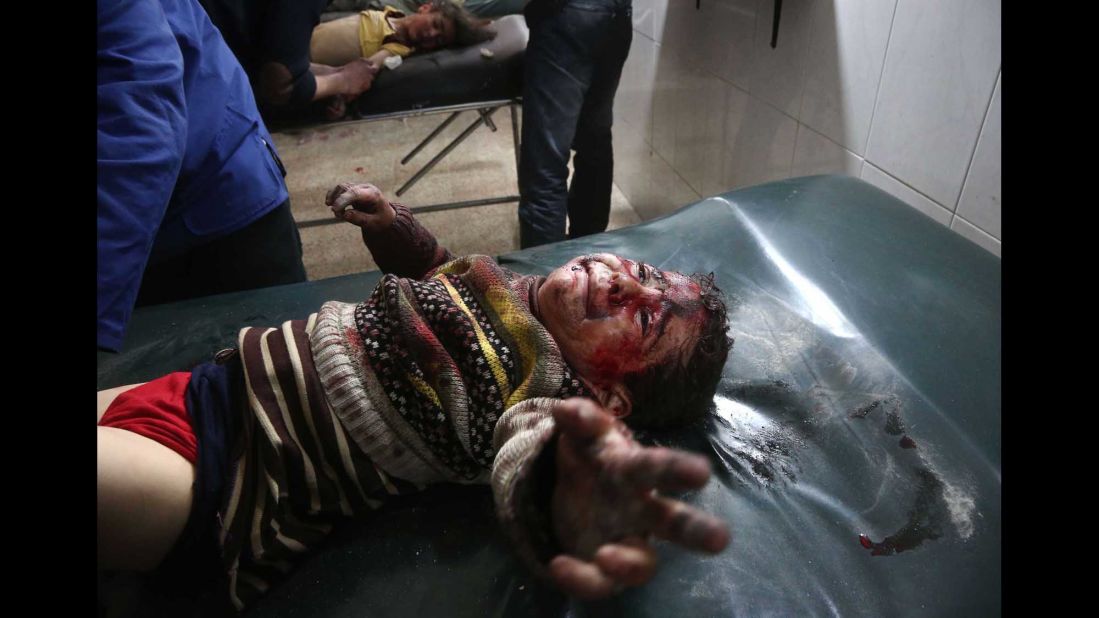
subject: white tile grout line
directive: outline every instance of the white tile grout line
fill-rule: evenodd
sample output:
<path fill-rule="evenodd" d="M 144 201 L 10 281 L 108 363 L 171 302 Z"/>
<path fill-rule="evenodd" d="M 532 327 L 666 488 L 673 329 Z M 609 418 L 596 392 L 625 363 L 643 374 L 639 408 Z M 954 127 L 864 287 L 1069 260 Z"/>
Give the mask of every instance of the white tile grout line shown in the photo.
<path fill-rule="evenodd" d="M 651 91 L 650 98 L 648 125 L 648 134 L 651 138 L 655 131 L 655 110 L 656 106 L 655 101 L 656 91 L 655 84 L 659 71 L 659 64 L 661 43 L 653 41 L 656 48 L 654 57 L 653 76 L 653 87 Z"/>
<path fill-rule="evenodd" d="M 795 139 L 791 153 L 786 173 L 787 177 L 791 177 L 793 173 L 794 162 L 796 157 L 798 140 L 801 135 L 801 123 L 796 119 L 794 119 L 795 123 Z"/>
<path fill-rule="evenodd" d="M 798 79 L 799 89 L 799 101 L 797 109 L 797 119 L 799 123 L 804 103 L 805 81 L 808 70 L 808 60 L 811 50 L 811 43 L 813 39 L 813 24 L 817 11 L 814 10 L 812 2 L 810 7 L 803 9 L 809 12 L 808 16 L 801 15 L 799 19 L 808 19 L 809 23 L 805 26 L 808 30 L 808 34 L 804 43 L 801 55 L 801 74 Z"/>
<path fill-rule="evenodd" d="M 698 195 L 702 198 L 702 193 L 696 191 L 692 184 L 685 179 L 677 168 L 672 163 L 668 162 L 654 145 L 642 136 L 642 140 L 646 145 L 650 152 L 656 154 L 680 179 L 690 190 Z M 753 97 L 774 109 L 779 113 L 789 118 L 789 116 L 763 100 Z M 651 113 L 654 125 L 653 130 L 650 134 L 655 134 L 655 109 Z M 724 128 L 723 126 L 722 137 L 724 143 Z M 725 120 L 723 114 L 722 123 L 724 126 Z M 745 91 L 748 96 L 753 96 L 748 93 Z M 795 150 L 796 148 L 796 136 L 795 138 Z M 792 157 L 791 159 L 791 170 L 792 168 Z M 676 145 L 673 144 L 673 151 Z M 678 135 L 673 135 L 674 139 Z M 722 148 L 724 157 L 724 147 Z M 791 118 L 796 123 L 797 121 Z M 738 86 L 732 85 L 738 88 Z"/>
<path fill-rule="evenodd" d="M 802 126 L 824 138 L 838 147 L 854 156 L 863 163 L 869 160 L 865 156 L 861 156 L 801 122 L 798 118 L 793 117 L 768 101 L 753 95 L 750 89 L 728 80 L 704 68 L 700 71 L 726 84 L 742 91 L 756 101 L 761 103 L 796 123 L 796 128 L 794 148 L 790 158 L 787 174 L 793 174 L 793 166 L 797 148 L 797 141 Z M 643 138 L 650 151 L 654 153 L 663 160 L 689 188 L 697 193 L 692 185 L 684 179 L 677 168 L 673 165 L 657 150 L 653 144 Z M 756 1 L 755 23 L 753 27 L 753 47 L 755 43 L 756 27 L 758 25 L 759 9 L 760 2 Z M 650 135 L 655 134 L 655 109 L 650 109 Z M 885 58 L 883 58 L 881 73 L 879 77 L 878 88 L 875 98 L 875 108 L 881 85 L 881 76 L 884 72 Z M 946 207 L 915 189 L 911 189 L 932 202 L 949 211 Z M 660 57 L 659 50 L 662 44 L 650 38 L 658 49 L 656 56 L 658 62 Z M 672 60 L 678 63 L 685 63 L 672 50 Z M 897 5 L 903 0 L 898 0 L 895 5 L 893 18 L 895 19 Z M 803 62 L 802 81 L 805 76 L 805 62 Z M 804 100 L 804 84 L 802 84 L 802 104 Z M 869 130 L 866 144 L 864 144 L 864 152 L 869 141 Z M 891 177 L 894 177 L 882 168 L 878 168 Z M 808 44 L 805 49 L 805 54 L 810 53 Z M 892 21 L 891 19 L 890 38 L 892 33 Z M 888 39 L 887 41 L 886 58 L 888 53 Z M 907 187 L 908 185 L 897 179 L 902 184 Z M 871 124 L 872 130 L 872 124 L 873 112 L 872 111 Z M 635 29 L 634 31 L 644 35 Z"/>
<path fill-rule="evenodd" d="M 656 154 L 680 179 L 685 185 L 701 199 L 703 194 L 696 190 L 694 186 L 684 178 L 678 169 L 671 163 L 666 160 L 656 147 L 642 136 L 642 141 L 648 146 L 650 151 Z M 651 125 L 650 135 L 655 135 L 655 105 L 650 107 Z M 669 49 L 669 52 L 673 61 L 680 64 L 687 65 L 687 62 L 676 54 L 675 50 Z M 707 73 L 724 83 L 729 83 L 703 68 L 697 70 L 701 73 Z M 674 156 L 674 151 L 677 146 L 678 132 L 673 130 L 673 158 Z M 722 138 L 724 138 L 724 129 L 725 119 L 723 113 L 722 118 Z M 687 71 L 695 70 L 694 67 L 687 66 Z"/>
<path fill-rule="evenodd" d="M 956 215 L 955 218 L 960 220 L 971 226 L 978 231 L 983 235 L 998 242 L 1002 242 L 1002 239 L 998 238 L 979 227 L 977 224 L 960 215 Z"/>
<path fill-rule="evenodd" d="M 831 143 L 835 146 L 859 160 L 860 162 L 865 161 L 865 157 L 859 155 L 829 137 L 807 125 L 799 121 L 798 137 L 800 137 L 800 129 L 803 127 L 810 132 L 812 132 L 821 138 Z M 796 151 L 797 140 L 795 143 L 795 153 Z"/>
<path fill-rule="evenodd" d="M 684 184 L 687 188 L 698 195 L 700 199 L 704 196 L 698 193 L 690 183 L 684 178 L 683 178 L 678 169 L 664 158 L 660 152 L 647 142 L 644 143 L 649 146 L 649 150 L 664 162 Z"/>
<path fill-rule="evenodd" d="M 1002 66 L 998 69 L 997 76 L 990 93 L 988 103 L 981 121 L 977 137 L 973 145 L 963 178 L 963 183 L 955 200 L 954 213 L 956 214 L 966 185 L 968 184 L 969 176 L 978 146 L 987 126 L 988 115 L 990 111 L 996 91 L 997 86 L 999 86 L 1002 73 Z"/>
<path fill-rule="evenodd" d="M 792 175 L 793 165 L 797 149 L 797 141 L 800 134 L 800 130 L 803 126 L 861 161 L 867 161 L 866 157 L 857 154 L 826 136 L 814 130 L 769 102 L 753 95 L 750 92 L 739 86 L 714 75 L 714 77 L 728 85 L 742 91 L 753 100 L 770 108 L 777 113 L 794 122 L 796 126 L 795 141 L 793 152 L 790 159 L 790 164 L 787 173 Z M 678 169 L 667 160 L 652 143 L 642 137 L 642 141 L 648 146 L 651 151 L 655 153 L 693 190 L 693 186 L 683 178 Z M 653 122 L 652 133 L 655 133 L 655 110 L 652 110 Z M 938 205 L 943 206 L 934 200 L 927 198 Z M 883 170 L 883 173 L 888 173 Z"/>
<path fill-rule="evenodd" d="M 885 54 L 883 56 L 882 65 L 879 74 L 878 83 L 876 91 L 866 138 L 862 149 L 864 156 L 868 155 L 868 148 L 872 134 L 874 124 L 873 124 L 882 85 L 882 81 L 884 76 L 884 71 L 887 64 L 889 50 L 891 45 L 892 32 L 894 28 L 897 10 L 900 4 L 903 0 L 896 0 L 894 7 L 894 12 L 891 20 L 889 33 L 887 39 Z"/>
<path fill-rule="evenodd" d="M 864 158 L 864 162 L 871 164 L 874 167 L 890 178 L 936 205 L 945 210 L 954 214 L 951 210 L 926 194 L 910 185 L 901 179 L 895 176 L 883 168 L 875 164 L 869 158 Z"/>
<path fill-rule="evenodd" d="M 751 96 L 751 84 L 755 81 L 753 77 L 755 68 L 756 58 L 756 40 L 758 33 L 759 14 L 761 9 L 761 4 L 767 0 L 755 0 L 755 11 L 752 31 L 751 52 L 752 54 L 751 65 L 747 74 L 745 87 L 740 88 Z M 773 0 L 771 7 L 773 12 L 774 7 Z"/>
<path fill-rule="evenodd" d="M 800 119 L 804 112 L 805 86 L 805 81 L 808 70 L 808 59 L 812 50 L 812 44 L 820 32 L 820 28 L 817 23 L 821 16 L 821 10 L 814 8 L 820 4 L 813 4 L 809 9 L 809 21 L 808 28 L 809 34 L 806 43 L 803 61 L 803 67 L 801 79 L 801 90 L 798 108 L 798 115 L 797 119 L 800 125 Z"/>
<path fill-rule="evenodd" d="M 751 98 L 769 107 L 780 114 L 795 122 L 796 123 L 800 124 L 800 121 L 798 119 L 791 116 L 781 109 L 777 107 L 769 102 L 761 98 L 754 95 L 747 91 L 745 91 Z"/>
<path fill-rule="evenodd" d="M 648 39 L 655 44 L 657 45 L 661 44 L 653 38 L 647 35 L 643 32 L 634 27 L 632 28 L 635 35 L 639 35 L 644 38 Z M 654 28 L 655 30 L 655 23 Z"/>

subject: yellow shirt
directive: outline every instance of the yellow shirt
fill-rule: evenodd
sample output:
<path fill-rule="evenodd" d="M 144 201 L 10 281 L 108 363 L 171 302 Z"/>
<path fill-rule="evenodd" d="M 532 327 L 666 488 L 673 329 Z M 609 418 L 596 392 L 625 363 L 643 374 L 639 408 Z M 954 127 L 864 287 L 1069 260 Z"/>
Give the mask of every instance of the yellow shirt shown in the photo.
<path fill-rule="evenodd" d="M 396 42 L 384 42 L 385 38 L 396 33 L 387 19 L 391 14 L 395 17 L 404 17 L 403 13 L 392 7 L 387 6 L 383 11 L 368 10 L 360 12 L 359 37 L 362 57 L 367 58 L 383 49 L 403 57 L 412 53 L 412 48 Z"/>

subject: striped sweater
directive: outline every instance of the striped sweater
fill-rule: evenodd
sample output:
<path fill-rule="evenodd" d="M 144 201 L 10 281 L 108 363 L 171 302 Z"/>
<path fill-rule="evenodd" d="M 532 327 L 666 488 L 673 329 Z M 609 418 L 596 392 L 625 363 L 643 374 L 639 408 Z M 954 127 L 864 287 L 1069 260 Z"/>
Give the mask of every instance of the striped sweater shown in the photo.
<path fill-rule="evenodd" d="M 222 550 L 234 606 L 243 608 L 291 569 L 295 559 L 321 541 L 338 518 L 375 509 L 387 496 L 413 491 L 433 482 L 492 483 L 501 522 L 517 544 L 520 556 L 538 571 L 552 543 L 543 509 L 529 503 L 539 454 L 553 437 L 552 404 L 560 398 L 590 394 L 573 374 L 550 335 L 531 313 L 530 298 L 540 278 L 513 274 L 483 255 L 452 260 L 422 280 L 385 275 L 370 298 L 359 304 L 329 302 L 307 320 L 291 321 L 276 329 L 246 328 L 238 336 L 249 401 L 244 440 L 220 517 Z"/>

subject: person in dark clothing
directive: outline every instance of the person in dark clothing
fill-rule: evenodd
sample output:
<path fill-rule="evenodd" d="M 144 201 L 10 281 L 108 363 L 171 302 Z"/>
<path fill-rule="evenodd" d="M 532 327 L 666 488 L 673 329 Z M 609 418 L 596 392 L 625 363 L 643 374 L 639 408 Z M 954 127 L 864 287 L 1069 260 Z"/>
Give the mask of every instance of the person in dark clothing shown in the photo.
<path fill-rule="evenodd" d="M 524 11 L 531 35 L 525 55 L 522 136 L 519 176 L 520 194 L 519 214 L 521 247 L 525 248 L 566 239 L 566 214 L 568 218 L 568 239 L 604 231 L 608 223 L 613 172 L 612 127 L 614 98 L 632 39 L 632 0 L 531 0 Z M 571 188 L 568 184 L 570 149 L 576 152 Z"/>
<path fill-rule="evenodd" d="M 268 122 L 279 121 L 295 117 L 314 102 L 337 97 L 351 101 L 370 88 L 379 68 L 365 58 L 357 58 L 339 67 L 318 64 L 310 62 L 310 43 L 313 31 L 326 7 L 328 0 L 199 0 L 249 76 L 261 111 Z"/>

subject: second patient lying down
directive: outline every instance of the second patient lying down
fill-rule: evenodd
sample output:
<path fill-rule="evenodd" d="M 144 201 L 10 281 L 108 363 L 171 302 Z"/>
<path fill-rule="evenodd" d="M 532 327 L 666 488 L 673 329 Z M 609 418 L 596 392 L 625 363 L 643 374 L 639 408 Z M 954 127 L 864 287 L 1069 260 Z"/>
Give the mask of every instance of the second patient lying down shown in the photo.
<path fill-rule="evenodd" d="M 314 30 L 310 44 L 310 58 L 314 74 L 322 74 L 331 67 L 342 66 L 359 58 L 364 58 L 372 65 L 375 75 L 381 70 L 386 59 L 394 56 L 405 57 L 418 52 L 435 50 L 454 45 L 467 46 L 486 41 L 494 37 L 494 32 L 486 27 L 488 21 L 479 19 L 450 0 L 430 0 L 409 16 L 388 5 L 384 10 L 366 10 L 354 15 L 319 24 Z M 346 112 L 346 104 L 351 98 L 336 96 L 326 102 L 325 115 L 330 121 L 342 118 Z"/>

